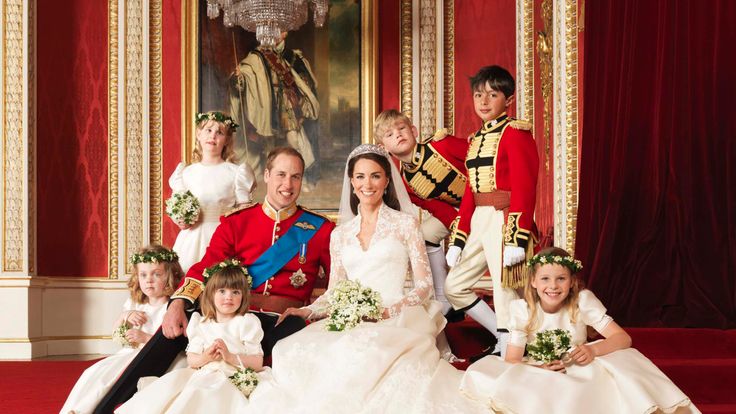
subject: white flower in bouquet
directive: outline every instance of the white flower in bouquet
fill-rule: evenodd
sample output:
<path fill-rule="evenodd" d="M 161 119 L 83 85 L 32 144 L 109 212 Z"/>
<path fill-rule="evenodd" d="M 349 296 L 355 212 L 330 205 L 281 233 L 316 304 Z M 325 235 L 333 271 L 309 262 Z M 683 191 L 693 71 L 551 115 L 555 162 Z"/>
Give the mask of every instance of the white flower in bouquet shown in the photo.
<path fill-rule="evenodd" d="M 380 294 L 368 287 L 362 286 L 358 281 L 342 280 L 332 289 L 329 299 L 329 320 L 325 328 L 330 331 L 341 331 L 355 327 L 365 319 L 380 320 L 382 317 L 382 312 L 383 308 Z"/>
<path fill-rule="evenodd" d="M 182 222 L 188 225 L 192 225 L 198 220 L 200 211 L 200 204 L 196 197 L 188 190 L 187 191 L 175 193 L 166 201 L 166 214 L 176 221 L 178 222 Z"/>
<path fill-rule="evenodd" d="M 127 324 L 124 323 L 119 326 L 113 331 L 112 336 L 113 341 L 118 343 L 124 347 L 134 347 L 126 338 L 126 334 L 129 328 Z"/>
<path fill-rule="evenodd" d="M 567 330 L 559 329 L 543 330 L 537 333 L 534 340 L 527 345 L 526 349 L 529 356 L 536 361 L 543 363 L 548 363 L 554 361 L 561 360 L 571 347 L 571 338 L 570 334 Z"/>
<path fill-rule="evenodd" d="M 256 372 L 251 368 L 244 368 L 240 367 L 232 376 L 228 377 L 232 384 L 234 385 L 247 397 L 251 394 L 258 384 L 259 380 Z"/>

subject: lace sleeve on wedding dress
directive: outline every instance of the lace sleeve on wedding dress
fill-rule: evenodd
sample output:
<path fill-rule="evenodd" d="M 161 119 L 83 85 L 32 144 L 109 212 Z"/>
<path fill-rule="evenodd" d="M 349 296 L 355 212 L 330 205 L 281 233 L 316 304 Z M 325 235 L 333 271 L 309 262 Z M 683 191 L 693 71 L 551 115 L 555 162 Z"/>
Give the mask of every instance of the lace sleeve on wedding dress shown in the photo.
<path fill-rule="evenodd" d="M 341 280 L 347 279 L 346 272 L 342 262 L 342 252 L 344 245 L 344 237 L 342 229 L 337 229 L 332 232 L 330 243 L 330 271 L 328 287 L 327 291 L 315 300 L 315 302 L 306 307 L 312 312 L 309 317 L 310 321 L 324 318 L 327 316 L 329 303 L 328 302 L 331 289 Z"/>
<path fill-rule="evenodd" d="M 433 291 L 433 282 L 424 240 L 419 228 L 418 221 L 412 217 L 408 221 L 405 215 L 388 228 L 396 232 L 395 236 L 404 242 L 409 258 L 411 271 L 413 276 L 413 289 L 408 292 L 401 300 L 390 307 L 389 310 L 390 317 L 394 317 L 401 313 L 402 309 L 407 306 L 414 306 L 423 304 L 426 300 L 430 298 Z"/>

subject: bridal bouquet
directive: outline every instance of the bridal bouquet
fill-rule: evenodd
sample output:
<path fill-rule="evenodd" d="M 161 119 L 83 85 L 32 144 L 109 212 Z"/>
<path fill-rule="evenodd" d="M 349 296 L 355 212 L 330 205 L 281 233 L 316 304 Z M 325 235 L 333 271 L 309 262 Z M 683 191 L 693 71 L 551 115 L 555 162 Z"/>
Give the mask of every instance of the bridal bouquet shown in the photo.
<path fill-rule="evenodd" d="M 244 368 L 240 367 L 234 374 L 228 377 L 231 383 L 234 385 L 247 397 L 251 394 L 258 384 L 259 380 L 256 372 L 251 368 Z"/>
<path fill-rule="evenodd" d="M 554 329 L 550 330 L 545 330 L 537 333 L 535 339 L 527 345 L 526 349 L 529 356 L 536 361 L 544 363 L 548 363 L 554 361 L 561 360 L 568 351 L 571 345 L 571 339 L 570 334 L 567 330 L 559 329 Z"/>
<path fill-rule="evenodd" d="M 377 320 L 381 319 L 383 307 L 380 294 L 368 287 L 364 287 L 357 281 L 345 280 L 341 280 L 330 293 L 329 302 L 329 319 L 325 329 L 332 331 L 340 331 L 353 328 L 366 319 L 370 319 Z"/>
<path fill-rule="evenodd" d="M 166 214 L 176 221 L 191 225 L 197 221 L 200 211 L 200 206 L 199 202 L 191 192 L 187 190 L 188 191 L 175 193 L 166 201 Z"/>
<path fill-rule="evenodd" d="M 112 336 L 113 341 L 118 343 L 125 347 L 134 347 L 126 338 L 126 334 L 129 328 L 127 324 L 128 323 L 124 323 L 119 326 L 113 331 Z"/>

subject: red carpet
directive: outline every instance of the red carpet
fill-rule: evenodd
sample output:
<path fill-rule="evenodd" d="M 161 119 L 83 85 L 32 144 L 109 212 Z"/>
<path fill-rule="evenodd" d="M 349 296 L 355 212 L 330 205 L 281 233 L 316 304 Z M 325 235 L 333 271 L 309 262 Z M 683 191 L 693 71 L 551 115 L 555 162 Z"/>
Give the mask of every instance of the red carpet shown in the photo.
<path fill-rule="evenodd" d="M 36 361 L 26 362 L 16 361 L 0 362 L 0 401 L 2 413 L 31 413 L 35 414 L 48 413 L 58 413 L 77 379 L 86 368 L 93 364 L 96 360 L 90 361 Z"/>
<path fill-rule="evenodd" d="M 664 329 L 626 328 L 633 339 L 633 346 L 648 357 L 684 391 L 704 414 L 736 413 L 736 330 L 725 331 L 709 329 Z M 84 369 L 96 361 L 34 361 L 30 362 L 0 362 L 0 400 L 3 412 L 14 413 L 58 413 L 74 383 Z M 479 353 L 487 340 L 487 333 L 474 322 L 468 320 L 447 326 L 448 340 L 458 356 L 465 357 Z M 460 364 L 458 368 L 464 368 L 468 364 Z"/>

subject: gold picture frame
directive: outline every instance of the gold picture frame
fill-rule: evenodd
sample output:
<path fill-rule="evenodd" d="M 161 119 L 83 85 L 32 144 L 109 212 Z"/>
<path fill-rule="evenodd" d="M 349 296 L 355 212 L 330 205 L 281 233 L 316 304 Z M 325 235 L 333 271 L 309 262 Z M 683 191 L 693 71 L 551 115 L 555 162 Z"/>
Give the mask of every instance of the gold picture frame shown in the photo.
<path fill-rule="evenodd" d="M 190 162 L 195 136 L 194 118 L 200 110 L 201 66 L 202 52 L 200 48 L 202 20 L 208 18 L 202 15 L 201 1 L 182 0 L 181 50 L 182 62 L 182 80 L 181 157 L 184 162 Z M 352 144 L 372 142 L 372 122 L 377 114 L 377 32 L 376 28 L 378 0 L 365 0 L 358 3 L 360 24 L 359 53 L 359 77 L 358 81 L 359 95 L 358 119 L 360 123 L 359 134 Z M 333 159 L 329 170 L 322 173 L 322 177 L 329 175 L 332 180 L 321 189 L 318 181 L 316 190 L 308 193 L 303 191 L 300 203 L 321 211 L 336 211 L 339 203 L 339 190 L 333 191 L 335 176 L 341 180 L 343 163 L 337 172 L 337 161 Z M 264 185 L 260 185 L 256 190 L 256 199 L 262 194 Z M 222 25 L 222 30 L 244 30 L 238 27 L 229 29 Z M 289 33 L 289 37 L 298 35 L 299 31 Z M 238 54 L 238 58 L 243 58 L 242 54 Z M 289 38 L 286 45 L 289 47 Z"/>

